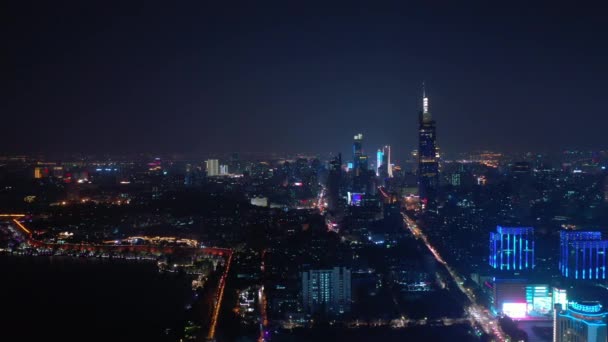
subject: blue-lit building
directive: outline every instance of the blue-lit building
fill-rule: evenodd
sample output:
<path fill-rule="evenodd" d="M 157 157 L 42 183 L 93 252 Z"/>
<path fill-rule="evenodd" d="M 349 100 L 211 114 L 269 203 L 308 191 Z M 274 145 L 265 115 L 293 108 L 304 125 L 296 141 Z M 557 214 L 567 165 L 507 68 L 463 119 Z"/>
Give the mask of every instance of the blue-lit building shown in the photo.
<path fill-rule="evenodd" d="M 507 227 L 497 226 L 496 232 L 490 232 L 490 248 L 489 263 L 494 269 L 503 270 L 520 270 L 531 269 L 535 267 L 534 227 Z"/>
<path fill-rule="evenodd" d="M 379 176 L 380 176 L 380 169 L 383 164 L 384 156 L 384 152 L 382 149 L 378 149 L 377 153 L 376 164 L 376 175 Z"/>
<path fill-rule="evenodd" d="M 560 258 L 559 267 L 563 276 L 574 279 L 585 279 L 589 280 L 606 279 L 606 251 L 608 247 L 608 240 L 602 240 L 601 232 L 587 231 L 562 231 L 560 234 Z"/>
<path fill-rule="evenodd" d="M 553 328 L 554 342 L 603 342 L 607 341 L 607 330 L 606 319 L 608 314 L 599 302 L 570 302 L 565 309 L 561 304 L 556 304 L 554 311 L 554 322 Z"/>

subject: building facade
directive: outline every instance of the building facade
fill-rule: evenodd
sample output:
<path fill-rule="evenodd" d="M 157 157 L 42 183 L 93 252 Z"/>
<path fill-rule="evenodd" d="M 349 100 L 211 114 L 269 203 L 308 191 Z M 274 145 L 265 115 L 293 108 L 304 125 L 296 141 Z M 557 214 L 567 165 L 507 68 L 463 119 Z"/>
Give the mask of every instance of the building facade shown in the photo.
<path fill-rule="evenodd" d="M 507 227 L 497 226 L 496 232 L 490 232 L 490 248 L 489 263 L 494 269 L 503 270 L 518 270 L 531 269 L 535 267 L 534 227 Z"/>
<path fill-rule="evenodd" d="M 381 175 L 381 167 L 383 166 L 384 162 L 384 153 L 383 149 L 378 149 L 377 153 L 376 164 L 376 175 L 379 176 Z"/>
<path fill-rule="evenodd" d="M 606 279 L 606 251 L 608 247 L 608 240 L 602 240 L 601 232 L 587 231 L 562 231 L 560 234 L 560 258 L 559 267 L 563 276 L 568 278 L 575 279 L 591 280 Z"/>
<path fill-rule="evenodd" d="M 561 304 L 556 304 L 554 309 L 553 342 L 603 342 L 607 341 L 607 330 L 606 319 L 608 314 L 598 302 L 570 302 L 565 309 Z"/>
<path fill-rule="evenodd" d="M 219 167 L 219 160 L 215 159 L 210 159 L 205 161 L 206 170 L 207 176 L 218 176 L 220 172 Z"/>
<path fill-rule="evenodd" d="M 320 313 L 332 316 L 343 314 L 349 312 L 351 307 L 351 273 L 350 269 L 343 267 L 334 267 L 330 269 L 321 269 L 309 270 L 301 273 L 302 295 L 303 306 L 307 313 L 312 314 Z"/>

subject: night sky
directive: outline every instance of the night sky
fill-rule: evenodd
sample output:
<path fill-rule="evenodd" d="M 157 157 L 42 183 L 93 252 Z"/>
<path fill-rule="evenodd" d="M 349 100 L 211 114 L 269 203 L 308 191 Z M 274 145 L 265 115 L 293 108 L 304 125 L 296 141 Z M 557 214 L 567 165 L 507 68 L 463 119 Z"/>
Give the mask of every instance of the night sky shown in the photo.
<path fill-rule="evenodd" d="M 608 11 L 599 7 L 560 7 L 557 1 L 531 7 L 525 3 L 500 8 L 494 0 L 478 3 L 451 1 L 449 6 L 437 1 L 425 1 L 425 6 L 403 1 L 388 5 L 383 1 L 344 2 L 270 1 L 166 1 L 162 2 L 108 1 L 16 1 L 3 4 L 2 99 L 0 105 L 4 125 L 0 139 L 0 153 L 49 152 L 232 152 L 349 152 L 353 134 L 363 132 L 366 152 L 372 155 L 379 144 L 391 144 L 398 160 L 415 148 L 421 83 L 425 79 L 442 151 L 457 152 L 485 148 L 508 151 L 555 150 L 567 148 L 607 148 Z"/>

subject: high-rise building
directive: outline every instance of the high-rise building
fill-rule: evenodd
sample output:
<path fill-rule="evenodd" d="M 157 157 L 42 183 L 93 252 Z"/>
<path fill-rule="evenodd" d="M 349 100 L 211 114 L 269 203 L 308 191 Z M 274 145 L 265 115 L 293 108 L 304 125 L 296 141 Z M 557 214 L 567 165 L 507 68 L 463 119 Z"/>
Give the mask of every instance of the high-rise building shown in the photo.
<path fill-rule="evenodd" d="M 380 170 L 384 162 L 384 152 L 382 149 L 378 149 L 377 153 L 376 164 L 376 175 L 379 176 L 380 176 Z"/>
<path fill-rule="evenodd" d="M 497 226 L 496 232 L 490 232 L 490 248 L 489 263 L 494 269 L 505 270 L 518 270 L 531 269 L 535 266 L 534 243 L 534 228 L 530 227 L 507 227 Z"/>
<path fill-rule="evenodd" d="M 384 147 L 378 150 L 377 155 L 377 176 L 383 179 L 383 180 L 387 178 L 392 178 L 393 176 L 391 161 L 391 149 L 389 145 L 385 145 Z"/>
<path fill-rule="evenodd" d="M 207 176 L 218 176 L 219 174 L 219 160 L 215 159 L 210 159 L 205 162 L 206 168 Z"/>
<path fill-rule="evenodd" d="M 220 165 L 219 168 L 219 174 L 222 175 L 227 175 L 229 174 L 229 170 L 228 165 Z"/>
<path fill-rule="evenodd" d="M 390 145 L 385 145 L 384 148 L 384 158 L 383 163 L 386 165 L 388 177 L 391 178 L 393 178 L 392 166 L 391 161 L 391 149 Z"/>
<path fill-rule="evenodd" d="M 608 240 L 602 240 L 601 232 L 589 231 L 560 231 L 560 258 L 559 267 L 561 272 L 564 277 L 575 279 L 589 279 L 593 280 L 602 279 L 606 279 L 606 252 L 608 248 Z"/>
<path fill-rule="evenodd" d="M 425 93 L 423 84 L 423 99 L 422 110 L 419 116 L 419 138 L 418 161 L 418 178 L 419 194 L 423 209 L 432 211 L 436 210 L 436 199 L 439 182 L 439 171 L 436 147 L 436 125 L 429 111 L 429 100 Z"/>
<path fill-rule="evenodd" d="M 341 154 L 337 154 L 339 155 L 329 162 L 329 171 L 327 181 L 327 189 L 328 209 L 331 211 L 335 211 L 339 208 L 340 202 L 340 190 L 342 179 L 342 165 Z"/>
<path fill-rule="evenodd" d="M 553 330 L 553 342 L 603 342 L 607 341 L 607 328 L 606 319 L 608 314 L 599 302 L 569 302 L 566 308 L 560 304 L 555 304 Z"/>
<path fill-rule="evenodd" d="M 356 176 L 360 175 L 362 169 L 365 169 L 362 164 L 363 150 L 362 146 L 363 142 L 363 135 L 360 133 L 354 136 L 353 149 L 353 169 Z M 365 163 L 367 163 L 367 158 L 365 158 Z"/>
<path fill-rule="evenodd" d="M 309 270 L 301 273 L 302 294 L 303 304 L 306 311 L 311 314 L 320 313 L 330 315 L 339 315 L 350 311 L 351 305 L 351 273 L 349 269 L 344 267 L 334 267 L 330 269 L 319 269 Z"/>
<path fill-rule="evenodd" d="M 359 168 L 358 170 L 359 176 L 367 172 L 365 171 L 369 171 L 369 163 L 368 156 L 366 155 L 362 155 L 358 158 L 359 160 Z"/>

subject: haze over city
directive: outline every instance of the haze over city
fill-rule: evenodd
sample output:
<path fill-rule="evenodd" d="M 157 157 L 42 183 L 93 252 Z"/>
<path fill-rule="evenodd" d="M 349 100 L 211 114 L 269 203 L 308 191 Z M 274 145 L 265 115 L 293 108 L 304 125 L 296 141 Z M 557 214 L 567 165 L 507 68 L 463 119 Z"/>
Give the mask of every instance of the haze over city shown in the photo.
<path fill-rule="evenodd" d="M 348 150 L 346 132 L 362 132 L 375 144 L 390 143 L 399 157 L 416 147 L 415 129 L 422 81 L 426 81 L 435 116 L 444 123 L 439 143 L 445 151 L 458 152 L 491 148 L 503 151 L 560 151 L 566 149 L 605 147 L 602 128 L 606 126 L 604 85 L 607 75 L 608 47 L 604 43 L 605 9 L 588 5 L 552 4 L 438 3 L 310 2 L 302 5 L 289 2 L 181 2 L 173 4 L 150 2 L 43 2 L 35 4 L 15 1 L 5 5 L 9 20 L 5 21 L 5 93 L 1 108 L 7 125 L 20 128 L 3 133 L 0 142 L 5 152 L 144 152 L 292 152 L 323 153 Z M 23 128 L 37 139 L 22 139 Z"/>
<path fill-rule="evenodd" d="M 3 312 L 0 334 L 5 341 L 328 342 L 332 341 L 608 342 L 608 158 L 605 84 L 608 57 L 606 9 L 585 4 L 456 2 L 187 2 L 12 2 L 5 4 L 2 113 L 4 129 L 0 135 L 0 298 Z"/>

